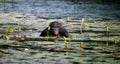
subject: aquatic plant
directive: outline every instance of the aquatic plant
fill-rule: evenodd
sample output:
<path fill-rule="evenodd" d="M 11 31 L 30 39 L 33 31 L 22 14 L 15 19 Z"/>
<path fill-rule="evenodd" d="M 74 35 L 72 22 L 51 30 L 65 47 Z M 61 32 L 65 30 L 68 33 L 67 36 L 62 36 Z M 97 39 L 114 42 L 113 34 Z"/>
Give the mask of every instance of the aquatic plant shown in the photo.
<path fill-rule="evenodd" d="M 7 31 L 10 33 L 14 33 L 14 28 L 13 27 L 9 27 Z"/>

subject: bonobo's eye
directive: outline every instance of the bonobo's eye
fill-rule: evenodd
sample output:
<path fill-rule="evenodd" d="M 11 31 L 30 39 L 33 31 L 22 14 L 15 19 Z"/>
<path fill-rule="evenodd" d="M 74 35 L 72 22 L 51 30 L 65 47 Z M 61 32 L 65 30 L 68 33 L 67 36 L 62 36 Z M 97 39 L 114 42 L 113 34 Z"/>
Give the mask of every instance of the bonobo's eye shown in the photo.
<path fill-rule="evenodd" d="M 59 27 L 53 27 L 51 28 L 55 31 L 58 30 L 59 32 Z"/>
<path fill-rule="evenodd" d="M 59 28 L 54 28 L 54 31 L 59 31 Z"/>

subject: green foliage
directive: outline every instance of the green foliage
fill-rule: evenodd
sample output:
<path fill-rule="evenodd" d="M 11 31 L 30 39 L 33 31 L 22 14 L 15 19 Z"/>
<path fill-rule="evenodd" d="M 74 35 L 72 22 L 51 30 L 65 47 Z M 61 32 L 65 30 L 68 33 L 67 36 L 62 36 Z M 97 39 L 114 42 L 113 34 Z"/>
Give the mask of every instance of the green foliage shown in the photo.
<path fill-rule="evenodd" d="M 4 3 L 4 0 L 0 0 L 0 3 Z"/>
<path fill-rule="evenodd" d="M 0 3 L 5 3 L 3 2 L 8 3 L 16 3 L 16 1 L 8 0 L 0 0 Z"/>

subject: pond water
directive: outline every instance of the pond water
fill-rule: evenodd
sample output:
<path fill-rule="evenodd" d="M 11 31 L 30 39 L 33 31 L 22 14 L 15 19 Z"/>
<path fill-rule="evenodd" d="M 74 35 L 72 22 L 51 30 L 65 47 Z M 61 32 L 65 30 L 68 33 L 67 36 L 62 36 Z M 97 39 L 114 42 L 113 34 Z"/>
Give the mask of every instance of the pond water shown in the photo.
<path fill-rule="evenodd" d="M 120 62 L 120 29 L 119 31 L 120 25 L 120 21 L 119 23 L 120 14 L 119 16 L 120 11 L 119 7 L 116 7 L 119 5 L 111 4 L 112 5 L 95 3 L 90 1 L 78 0 L 72 1 L 74 0 L 12 0 L 15 2 L 14 4 L 10 3 L 0 3 L 0 64 L 119 64 Z M 48 39 L 41 39 L 44 37 L 40 37 L 40 32 L 48 26 L 50 22 L 55 21 L 55 20 L 59 20 L 68 31 L 70 36 L 66 38 L 67 42 L 62 39 L 59 39 L 58 43 L 53 43 L 54 38 L 52 41 Z M 76 20 L 69 21 L 63 18 L 67 17 L 80 18 L 80 19 L 76 21 Z M 81 29 L 81 18 L 84 18 L 83 26 L 82 28 L 84 29 Z M 10 30 L 7 29 L 11 28 L 14 30 L 13 33 L 9 33 Z M 26 38 L 22 38 L 25 34 Z M 18 38 L 14 39 L 14 37 L 15 36 Z M 3 37 L 1 35 L 7 35 Z M 43 18 L 43 17 L 47 17 L 48 18 Z M 59 19 L 57 18 L 61 18 L 63 19 Z M 105 19 L 108 18 L 110 19 Z"/>
<path fill-rule="evenodd" d="M 104 17 L 111 18 L 120 18 L 120 14 L 119 16 L 120 11 L 120 7 L 119 5 L 111 4 L 99 4 L 92 2 L 89 0 L 83 1 L 85 0 L 77 0 L 79 1 L 75 0 L 76 1 L 68 0 L 18 0 L 20 2 L 14 3 L 5 3 L 5 6 L 4 3 L 0 3 L 0 11 L 3 12 L 16 12 L 29 13 L 42 17 L 52 17 L 59 18 L 72 17 L 77 18 L 90 17 L 94 17 L 96 18 L 101 17 L 106 18 Z M 15 2 L 18 1 L 16 0 L 12 0 Z M 10 0 L 5 0 L 8 1 Z"/>

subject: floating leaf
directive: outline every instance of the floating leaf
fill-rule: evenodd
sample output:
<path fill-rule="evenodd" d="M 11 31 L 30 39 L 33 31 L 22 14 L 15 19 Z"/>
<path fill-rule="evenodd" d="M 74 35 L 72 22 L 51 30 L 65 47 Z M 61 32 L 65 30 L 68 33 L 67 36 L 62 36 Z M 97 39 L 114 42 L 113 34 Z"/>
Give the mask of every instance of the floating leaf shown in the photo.
<path fill-rule="evenodd" d="M 83 17 L 81 22 L 84 22 L 85 20 Z"/>
<path fill-rule="evenodd" d="M 67 37 L 63 36 L 64 40 L 66 40 L 66 38 Z"/>
<path fill-rule="evenodd" d="M 67 19 L 69 22 L 70 18 L 70 17 L 68 17 Z"/>
<path fill-rule="evenodd" d="M 8 28 L 8 32 L 13 33 L 14 32 L 14 28 L 10 27 Z"/>
<path fill-rule="evenodd" d="M 45 36 L 45 38 L 51 39 L 55 39 L 57 37 L 55 36 Z"/>
<path fill-rule="evenodd" d="M 90 28 L 88 23 L 84 23 L 85 27 L 85 28 L 89 29 Z"/>
<path fill-rule="evenodd" d="M 10 39 L 9 36 L 3 34 L 1 37 L 6 40 L 9 40 Z"/>
<path fill-rule="evenodd" d="M 9 36 L 5 35 L 5 39 L 8 40 L 10 39 Z"/>
<path fill-rule="evenodd" d="M 106 27 L 106 31 L 109 31 L 109 27 L 107 25 Z"/>
<path fill-rule="evenodd" d="M 20 27 L 18 28 L 18 32 L 22 31 Z"/>
<path fill-rule="evenodd" d="M 66 43 L 65 47 L 68 48 L 68 43 Z"/>
<path fill-rule="evenodd" d="M 48 26 L 48 30 L 50 30 L 50 26 Z"/>
<path fill-rule="evenodd" d="M 83 42 L 80 43 L 80 48 L 83 48 Z"/>

